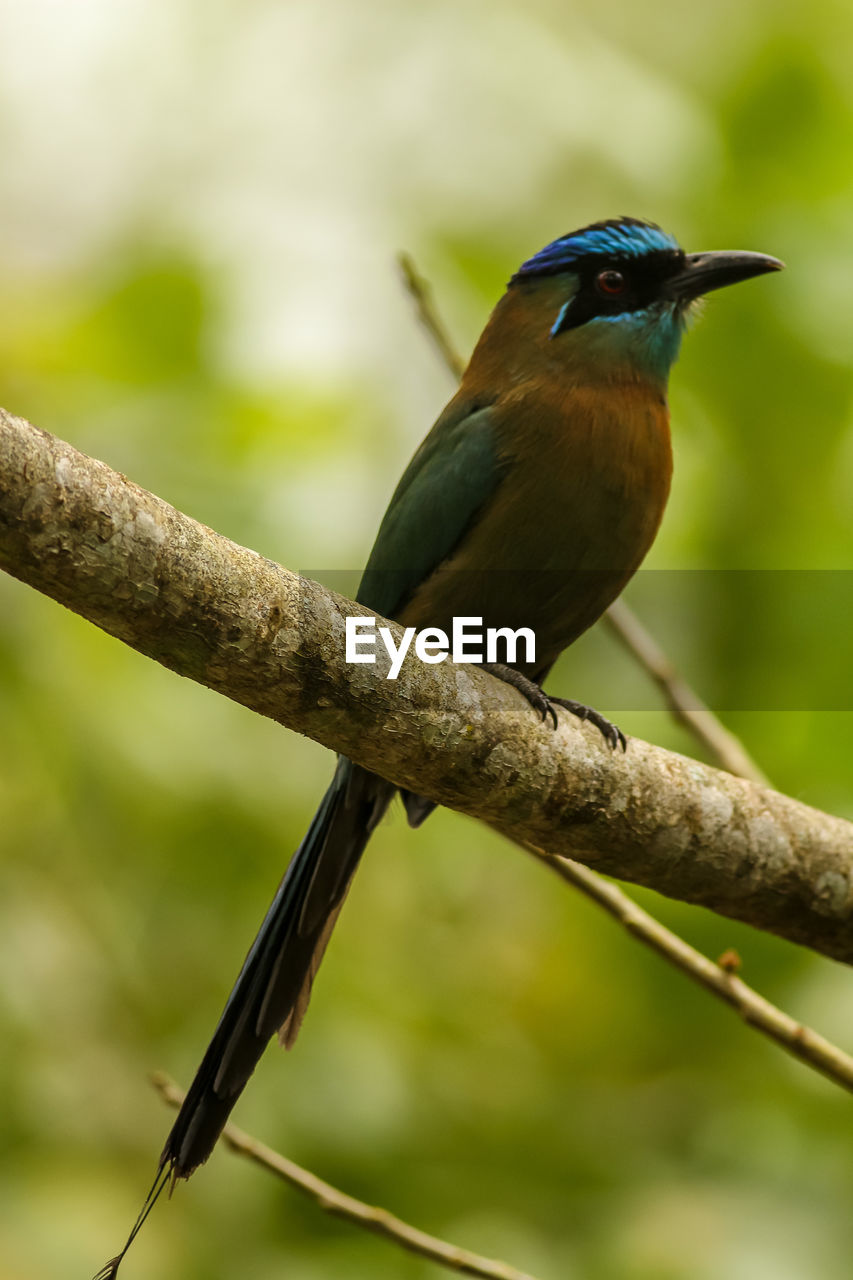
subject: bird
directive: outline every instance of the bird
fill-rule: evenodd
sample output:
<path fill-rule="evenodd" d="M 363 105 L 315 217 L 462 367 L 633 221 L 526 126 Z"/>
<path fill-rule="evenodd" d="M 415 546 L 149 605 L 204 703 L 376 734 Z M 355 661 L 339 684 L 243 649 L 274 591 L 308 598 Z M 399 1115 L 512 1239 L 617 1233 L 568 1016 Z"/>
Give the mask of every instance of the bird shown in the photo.
<path fill-rule="evenodd" d="M 603 614 L 641 564 L 658 531 L 669 493 L 672 469 L 667 386 L 688 320 L 704 294 L 782 268 L 778 258 L 747 251 L 686 252 L 653 221 L 619 216 L 593 223 L 551 241 L 516 269 L 484 328 L 455 394 L 405 469 L 381 523 L 355 599 L 368 610 L 408 626 L 449 630 L 456 616 L 478 616 L 487 627 L 532 628 L 536 655 L 484 666 L 493 676 L 513 685 L 539 715 L 557 725 L 557 707 L 593 725 L 608 748 L 627 748 L 623 733 L 592 707 L 544 693 L 542 685 L 558 656 Z M 276 1033 L 288 1049 L 300 1030 L 316 973 L 363 852 L 397 790 L 391 783 L 341 756 L 330 784 L 274 896 L 165 1144 L 155 1182 L 131 1239 L 165 1183 L 188 1177 L 207 1158 L 268 1043 Z M 429 798 L 401 792 L 409 824 L 419 826 L 435 806 Z"/>

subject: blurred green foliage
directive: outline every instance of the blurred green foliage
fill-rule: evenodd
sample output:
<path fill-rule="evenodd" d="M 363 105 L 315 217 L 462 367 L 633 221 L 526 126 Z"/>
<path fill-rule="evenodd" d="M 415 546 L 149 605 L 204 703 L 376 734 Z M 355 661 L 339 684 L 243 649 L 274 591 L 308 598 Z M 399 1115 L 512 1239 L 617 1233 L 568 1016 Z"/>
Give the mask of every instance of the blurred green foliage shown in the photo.
<path fill-rule="evenodd" d="M 677 481 L 651 566 L 662 571 L 630 589 L 645 620 L 783 791 L 851 817 L 848 571 L 853 485 L 853 196 L 849 10 L 833 0 L 803 8 L 757 0 L 690 10 L 669 5 L 449 4 L 147 5 L 116 24 L 106 3 L 52 10 L 56 30 L 30 23 L 40 4 L 6 5 L 0 121 L 8 151 L 1 215 L 0 403 L 103 459 L 215 528 L 291 566 L 358 567 L 397 475 L 450 390 L 392 274 L 393 251 L 411 247 L 464 347 L 474 339 L 511 270 L 548 239 L 590 219 L 624 211 L 655 217 L 692 248 L 754 248 L 786 258 L 788 272 L 712 298 L 672 378 Z M 445 811 L 411 833 L 397 810 L 376 835 L 334 938 L 297 1051 L 267 1053 L 235 1119 L 331 1181 L 436 1233 L 554 1280 L 843 1280 L 851 1257 L 849 1098 L 772 1048 L 485 829 Z M 0 581 L 0 1082 L 0 1259 L 9 1280 L 87 1275 L 121 1244 L 147 1186 L 170 1118 L 144 1079 L 157 1066 L 188 1082 L 264 909 L 332 768 L 326 752 L 151 664 L 17 583 Z M 126 1277 L 429 1277 L 436 1269 L 334 1221 L 257 1171 L 220 1154 L 153 1217 L 126 1264 Z M 735 946 L 749 982 L 830 1037 L 848 1038 L 853 980 L 841 967 L 722 919 L 638 892 L 641 901 L 712 956 Z M 554 686 L 600 705 L 631 733 L 695 754 L 613 640 L 596 628 L 561 663 Z M 830 569 L 825 595 L 797 594 L 785 570 Z"/>

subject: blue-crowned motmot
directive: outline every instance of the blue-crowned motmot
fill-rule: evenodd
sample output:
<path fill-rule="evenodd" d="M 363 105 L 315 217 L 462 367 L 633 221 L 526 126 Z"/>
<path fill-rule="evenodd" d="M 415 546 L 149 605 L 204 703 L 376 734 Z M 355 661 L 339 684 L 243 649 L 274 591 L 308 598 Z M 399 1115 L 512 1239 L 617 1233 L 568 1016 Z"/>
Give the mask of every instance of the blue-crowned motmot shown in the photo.
<path fill-rule="evenodd" d="M 385 514 L 356 597 L 366 608 L 410 626 L 450 629 L 453 616 L 482 617 L 485 627 L 533 628 L 536 638 L 536 660 L 488 668 L 515 686 L 543 716 L 560 706 L 596 725 L 611 746 L 626 744 L 621 733 L 602 716 L 581 704 L 546 696 L 540 686 L 559 654 L 598 619 L 637 569 L 656 535 L 670 488 L 671 466 L 667 382 L 692 304 L 707 292 L 782 267 L 773 257 L 747 252 L 686 253 L 656 225 L 630 218 L 601 221 L 555 240 L 520 266 L 487 323 L 458 389 L 407 467 Z M 206 1159 L 272 1035 L 291 1047 L 304 1016 L 313 980 L 362 852 L 396 790 L 390 783 L 343 758 L 261 926 L 161 1155 L 161 1175 L 185 1178 Z M 427 799 L 403 793 L 409 821 L 417 826 L 433 807 Z"/>

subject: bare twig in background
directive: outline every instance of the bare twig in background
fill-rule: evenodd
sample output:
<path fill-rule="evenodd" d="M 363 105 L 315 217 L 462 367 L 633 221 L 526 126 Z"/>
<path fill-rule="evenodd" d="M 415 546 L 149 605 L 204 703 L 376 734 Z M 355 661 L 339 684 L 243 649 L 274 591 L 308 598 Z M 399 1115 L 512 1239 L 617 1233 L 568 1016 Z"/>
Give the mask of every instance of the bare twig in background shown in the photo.
<path fill-rule="evenodd" d="M 489 1259 L 463 1249 L 414 1228 L 384 1209 L 366 1204 L 339 1190 L 229 1123 L 225 1127 L 221 1138 L 234 1152 L 247 1158 L 280 1178 L 310 1198 L 324 1211 L 378 1235 L 398 1246 L 459 1274 L 480 1277 L 486 1280 L 535 1280 L 531 1275 L 501 1261 Z M 152 1083 L 167 1103 L 177 1109 L 182 1103 L 185 1095 L 167 1075 L 157 1072 L 151 1077 Z"/>
<path fill-rule="evenodd" d="M 620 600 L 614 603 L 605 615 L 605 621 L 659 688 L 669 709 L 677 721 L 689 730 L 720 767 L 732 773 L 766 785 L 768 780 L 737 737 L 728 730 L 687 684 L 655 640 L 626 603 Z M 435 305 L 430 284 L 419 272 L 411 256 L 404 252 L 397 256 L 406 288 L 414 302 L 420 322 L 435 345 L 448 369 L 458 381 L 464 371 L 465 363 L 452 341 Z"/>
<path fill-rule="evenodd" d="M 731 952 L 714 963 L 652 917 L 620 889 L 571 859 L 552 855 L 528 844 L 530 853 L 618 920 L 630 933 L 692 979 L 737 1011 L 748 1025 L 769 1038 L 799 1060 L 846 1090 L 853 1092 L 853 1058 L 814 1031 L 798 1022 L 772 1004 L 741 980 L 733 971 L 737 963 Z"/>
<path fill-rule="evenodd" d="M 603 618 L 613 632 L 657 684 L 673 717 L 685 727 L 707 751 L 719 766 L 734 774 L 768 786 L 768 779 L 739 740 L 700 699 L 680 675 L 659 645 L 637 616 L 623 600 L 616 600 Z"/>
<path fill-rule="evenodd" d="M 629 932 L 714 995 L 736 1010 L 746 1023 L 843 1088 L 853 1091 L 853 1058 L 764 999 L 725 966 L 709 960 L 635 904 L 629 896 L 596 873 L 573 860 L 527 845 L 528 851 L 619 921 Z M 688 730 L 724 770 L 766 786 L 767 778 L 740 742 L 690 688 L 654 638 L 626 603 L 618 599 L 604 616 L 608 626 L 658 686 L 673 717 Z M 399 259 L 407 289 L 414 300 L 421 323 L 438 348 L 449 370 L 458 378 L 464 370 L 464 362 L 451 341 L 435 307 L 429 285 L 420 274 L 410 256 L 401 254 Z"/>
<path fill-rule="evenodd" d="M 436 346 L 443 361 L 455 379 L 460 380 L 465 368 L 465 362 L 454 345 L 442 320 L 434 304 L 431 287 L 424 277 L 420 275 L 412 258 L 407 252 L 401 252 L 397 257 L 405 285 L 414 302 L 418 316 L 424 328 Z"/>

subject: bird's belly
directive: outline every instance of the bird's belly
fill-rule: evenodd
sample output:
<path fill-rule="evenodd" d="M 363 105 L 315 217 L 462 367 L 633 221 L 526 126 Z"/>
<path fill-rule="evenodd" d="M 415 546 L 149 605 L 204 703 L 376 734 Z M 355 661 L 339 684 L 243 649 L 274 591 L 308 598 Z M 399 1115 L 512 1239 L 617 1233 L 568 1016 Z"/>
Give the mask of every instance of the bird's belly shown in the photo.
<path fill-rule="evenodd" d="M 493 568 L 475 569 L 448 565 L 435 572 L 400 617 L 400 622 L 418 627 L 437 626 L 450 635 L 455 617 L 480 618 L 480 630 L 507 628 L 514 632 L 526 627 L 535 635 L 535 662 L 513 661 L 513 665 L 531 672 L 550 666 L 561 652 L 596 621 L 622 590 L 632 571 L 608 569 L 589 569 L 577 566 L 530 568 Z M 496 660 L 505 661 L 500 647 Z M 525 652 L 524 644 L 518 646 L 519 655 Z"/>
<path fill-rule="evenodd" d="M 494 497 L 460 543 L 454 555 L 421 584 L 399 620 L 418 627 L 437 626 L 449 631 L 454 616 L 482 617 L 484 627 L 531 628 L 536 636 L 536 669 L 544 669 L 606 610 L 639 566 L 656 534 L 668 493 L 672 467 L 665 407 L 647 409 L 643 419 L 612 423 L 609 430 L 575 434 L 513 466 Z M 642 432 L 639 448 L 634 437 Z"/>

